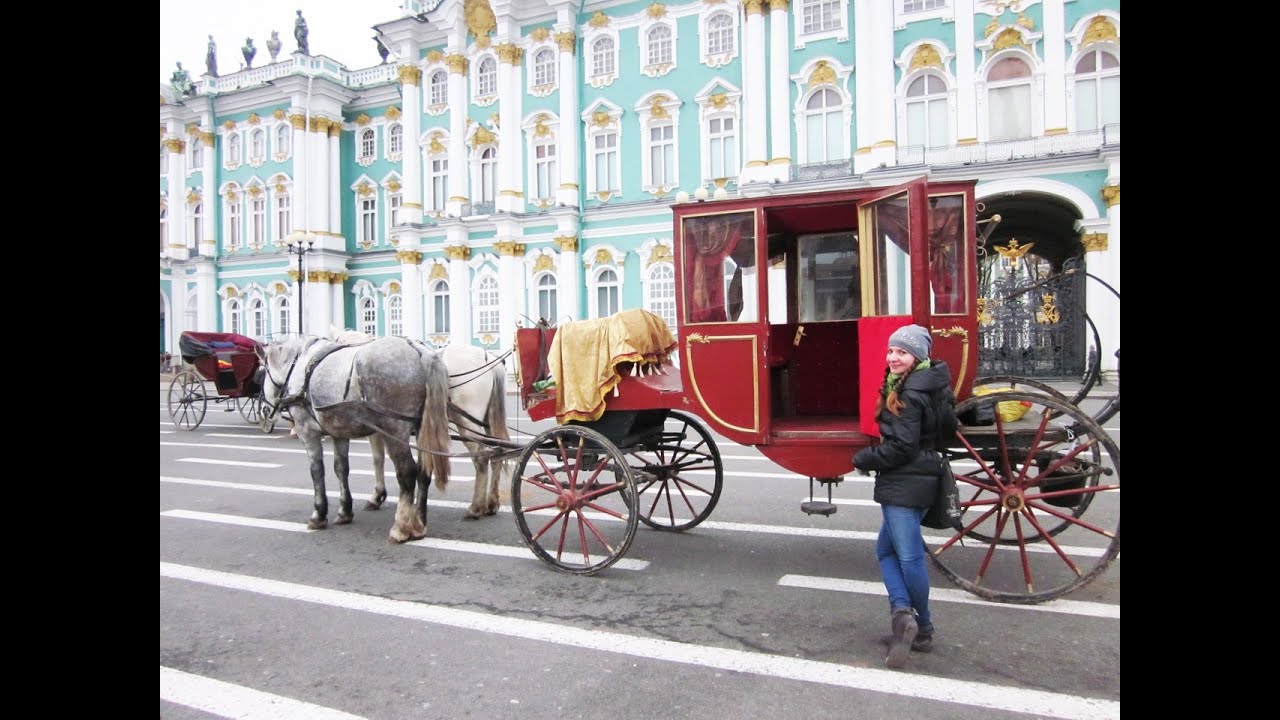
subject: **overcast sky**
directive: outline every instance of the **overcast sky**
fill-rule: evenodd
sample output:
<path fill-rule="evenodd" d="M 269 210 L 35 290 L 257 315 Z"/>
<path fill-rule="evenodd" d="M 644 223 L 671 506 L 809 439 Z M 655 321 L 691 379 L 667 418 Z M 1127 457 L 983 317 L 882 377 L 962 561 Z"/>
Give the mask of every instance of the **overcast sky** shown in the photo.
<path fill-rule="evenodd" d="M 217 68 L 220 76 L 238 71 L 243 63 L 241 48 L 251 36 L 257 51 L 252 65 L 258 67 L 271 62 L 266 43 L 272 30 L 278 31 L 282 46 L 276 61 L 283 60 L 297 48 L 293 32 L 297 9 L 301 9 L 308 26 L 308 43 L 311 54 L 328 56 L 352 69 L 364 68 L 381 63 L 371 26 L 400 17 L 401 0 L 216 0 L 160 0 L 160 80 L 167 82 L 180 61 L 194 80 L 204 73 L 208 36 L 213 35 L 217 48 Z"/>

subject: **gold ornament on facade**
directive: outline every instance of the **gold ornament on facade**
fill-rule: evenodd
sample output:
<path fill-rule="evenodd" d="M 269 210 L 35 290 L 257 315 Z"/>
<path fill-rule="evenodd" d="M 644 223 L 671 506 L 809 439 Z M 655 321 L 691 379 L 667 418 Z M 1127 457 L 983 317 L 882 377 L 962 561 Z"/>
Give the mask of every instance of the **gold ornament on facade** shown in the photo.
<path fill-rule="evenodd" d="M 1086 252 L 1105 252 L 1108 248 L 1108 237 L 1107 233 L 1099 232 L 1094 233 L 1088 233 L 1081 236 L 1081 240 L 1083 247 Z"/>
<path fill-rule="evenodd" d="M 785 12 L 788 8 L 788 0 L 769 0 L 769 5 L 771 10 L 775 11 L 780 10 Z"/>
<path fill-rule="evenodd" d="M 162 143 L 168 152 L 173 153 L 182 153 L 185 148 L 185 144 L 181 139 L 175 138 L 168 138 Z"/>
<path fill-rule="evenodd" d="M 542 113 L 535 118 L 534 125 L 534 136 L 539 138 L 548 136 L 550 134 L 550 130 L 545 123 L 549 118 L 548 114 Z"/>
<path fill-rule="evenodd" d="M 236 190 L 234 189 L 229 190 L 226 196 L 228 202 L 234 202 L 238 200 L 239 196 Z"/>
<path fill-rule="evenodd" d="M 444 59 L 445 55 L 441 51 L 433 49 L 426 54 L 425 58 L 428 64 L 432 64 L 440 62 Z"/>
<path fill-rule="evenodd" d="M 312 117 L 310 120 L 310 131 L 322 134 L 327 134 L 327 133 L 332 121 L 322 117 Z"/>
<path fill-rule="evenodd" d="M 1024 12 L 1019 14 L 1017 19 L 1016 24 L 1030 31 L 1035 31 L 1035 24 L 1033 19 L 1028 16 Z"/>
<path fill-rule="evenodd" d="M 543 27 L 533 28 L 528 37 L 535 42 L 544 42 L 550 35 L 550 29 Z"/>
<path fill-rule="evenodd" d="M 526 249 L 526 245 L 513 241 L 503 241 L 494 243 L 494 247 L 499 251 L 500 256 L 522 257 Z"/>
<path fill-rule="evenodd" d="M 491 114 L 489 118 L 490 124 L 496 128 L 499 128 L 501 124 L 500 121 L 500 113 L 496 112 Z"/>
<path fill-rule="evenodd" d="M 547 254 L 543 254 L 538 256 L 533 266 L 532 271 L 534 273 L 549 271 L 554 271 L 554 262 L 551 256 Z"/>
<path fill-rule="evenodd" d="M 497 46 L 496 50 L 500 62 L 511 65 L 519 65 L 522 55 L 522 51 L 519 47 L 512 43 L 505 43 Z"/>
<path fill-rule="evenodd" d="M 984 29 L 984 37 L 990 37 L 1001 25 L 997 16 L 993 16 Z"/>
<path fill-rule="evenodd" d="M 482 50 L 488 49 L 490 46 L 490 41 L 487 36 L 484 36 L 476 38 L 475 43 L 476 48 Z"/>
<path fill-rule="evenodd" d="M 263 192 L 262 187 L 257 185 L 253 185 L 248 188 L 248 194 L 253 198 L 257 198 L 261 196 Z"/>
<path fill-rule="evenodd" d="M 653 119 L 665 119 L 670 117 L 662 103 L 669 101 L 668 96 L 661 94 L 653 96 L 650 102 L 650 114 Z"/>
<path fill-rule="evenodd" d="M 199 129 L 197 123 L 192 122 L 186 124 L 185 131 L 188 136 L 195 136 L 199 134 Z"/>
<path fill-rule="evenodd" d="M 756 15 L 763 15 L 763 0 L 744 0 L 743 4 L 745 13 L 747 16 Z"/>
<path fill-rule="evenodd" d="M 914 71 L 920 68 L 931 67 L 942 68 L 943 65 L 939 53 L 933 45 L 925 44 L 918 47 L 913 56 L 909 67 L 908 72 Z"/>
<path fill-rule="evenodd" d="M 299 281 L 299 271 L 291 269 L 287 271 L 287 275 L 292 283 L 295 283 Z"/>
<path fill-rule="evenodd" d="M 276 182 L 275 189 L 278 194 L 287 194 L 287 187 L 282 178 Z"/>
<path fill-rule="evenodd" d="M 400 182 L 397 179 L 393 178 L 387 182 L 388 190 L 393 193 L 398 192 L 402 186 Z"/>
<path fill-rule="evenodd" d="M 555 33 L 554 39 L 561 51 L 572 53 L 575 49 L 576 45 L 576 35 L 571 31 Z"/>
<path fill-rule="evenodd" d="M 215 136 L 213 132 L 202 132 L 200 135 L 200 139 L 202 143 L 205 147 L 214 147 L 214 140 Z"/>
<path fill-rule="evenodd" d="M 470 247 L 458 245 L 459 246 L 451 246 L 444 248 L 445 256 L 451 260 L 460 260 L 464 261 L 469 259 L 471 252 Z"/>
<path fill-rule="evenodd" d="M 259 125 L 261 121 L 260 116 L 256 113 L 251 113 L 248 118 L 249 125 L 254 126 Z"/>
<path fill-rule="evenodd" d="M 472 146 L 477 147 L 494 143 L 496 139 L 495 135 L 482 126 L 478 126 L 475 132 L 472 136 Z"/>
<path fill-rule="evenodd" d="M 342 126 L 340 122 L 332 122 L 328 129 L 328 137 L 340 137 L 342 130 Z"/>
<path fill-rule="evenodd" d="M 709 99 L 711 105 L 718 110 L 723 110 L 729 102 L 728 94 L 724 92 L 719 92 L 711 95 Z"/>
<path fill-rule="evenodd" d="M 608 264 L 612 263 L 613 259 L 612 255 L 610 254 L 608 250 L 602 248 L 597 250 L 594 256 L 594 264 Z"/>
<path fill-rule="evenodd" d="M 1011 238 L 1007 246 L 996 246 L 995 249 L 1003 258 L 1009 261 L 1010 265 L 1009 273 L 1011 273 L 1016 269 L 1018 259 L 1027 253 L 1035 245 L 1035 241 L 1021 246 L 1016 239 Z"/>
<path fill-rule="evenodd" d="M 823 85 L 834 85 L 836 80 L 836 75 L 835 71 L 826 60 L 819 60 L 809 79 L 809 85 L 811 88 Z"/>
<path fill-rule="evenodd" d="M 366 114 L 361 113 L 356 119 L 356 124 L 362 127 L 369 124 L 371 121 L 371 117 Z"/>
<path fill-rule="evenodd" d="M 606 202 L 611 196 L 611 191 L 607 190 L 603 190 L 596 193 L 598 201 L 602 203 Z"/>
<path fill-rule="evenodd" d="M 200 201 L 201 196 L 195 188 L 191 188 L 186 196 L 186 201 L 189 205 Z"/>
<path fill-rule="evenodd" d="M 674 258 L 670 247 L 660 244 L 656 244 L 652 249 L 647 262 L 651 264 L 659 262 L 673 262 Z"/>
<path fill-rule="evenodd" d="M 395 121 L 401 117 L 402 113 L 398 107 L 394 106 L 389 106 L 384 114 L 388 120 Z"/>
<path fill-rule="evenodd" d="M 237 288 L 233 286 L 229 286 L 224 289 L 224 298 L 227 299 L 236 298 L 239 294 Z"/>
<path fill-rule="evenodd" d="M 610 18 L 601 11 L 596 11 L 587 23 L 594 28 L 602 28 L 610 24 Z"/>
<path fill-rule="evenodd" d="M 468 61 L 466 57 L 460 54 L 451 54 L 445 58 L 445 63 L 451 72 L 457 74 L 466 74 L 468 67 Z"/>
<path fill-rule="evenodd" d="M 392 295 L 399 294 L 401 291 L 401 287 L 399 283 L 395 281 L 391 281 L 388 286 L 387 294 Z"/>
<path fill-rule="evenodd" d="M 1054 295 L 1051 293 L 1043 293 L 1041 301 L 1041 306 L 1036 313 L 1036 319 L 1039 324 L 1055 324 L 1059 323 L 1061 318 L 1059 310 L 1054 305 Z"/>
<path fill-rule="evenodd" d="M 400 84 L 407 85 L 418 86 L 421 75 L 421 71 L 415 65 L 402 65 L 398 67 L 398 80 Z"/>
<path fill-rule="evenodd" d="M 362 181 L 357 187 L 356 191 L 359 196 L 366 197 L 373 193 L 373 188 L 367 181 Z"/>
<path fill-rule="evenodd" d="M 1108 207 L 1114 206 L 1120 204 L 1120 187 L 1117 183 L 1116 185 L 1106 185 L 1101 190 L 1101 195 Z"/>
<path fill-rule="evenodd" d="M 1082 46 L 1086 46 L 1093 43 L 1100 42 L 1119 42 L 1118 33 L 1114 25 L 1111 20 L 1103 16 L 1099 16 L 1090 21 L 1085 31 L 1082 42 Z"/>
<path fill-rule="evenodd" d="M 649 17 L 656 20 L 666 15 L 667 11 L 666 6 L 656 2 L 647 7 L 646 13 Z"/>
<path fill-rule="evenodd" d="M 606 127 L 612 124 L 613 121 L 609 113 L 604 111 L 596 111 L 592 116 L 592 125 L 599 127 Z"/>
<path fill-rule="evenodd" d="M 1012 47 L 1021 47 L 1029 50 L 1020 33 L 1012 28 L 1008 28 L 1000 33 L 993 42 L 992 51 L 997 52 Z"/>
<path fill-rule="evenodd" d="M 236 122 L 232 120 L 226 120 L 223 125 L 224 129 L 230 131 L 236 129 Z"/>
<path fill-rule="evenodd" d="M 286 114 L 285 110 L 281 108 L 277 108 L 272 114 L 273 119 L 280 121 L 286 119 Z"/>
<path fill-rule="evenodd" d="M 466 20 L 466 24 L 471 33 L 478 38 L 485 38 L 496 29 L 496 17 L 486 0 L 465 0 L 464 7 L 464 13 Z"/>
<path fill-rule="evenodd" d="M 447 268 L 443 263 L 433 262 L 428 275 L 428 280 L 431 281 L 441 279 L 448 280 Z"/>
<path fill-rule="evenodd" d="M 300 114 L 289 115 L 289 121 L 293 129 L 301 130 L 305 129 L 306 120 L 304 115 Z"/>
<path fill-rule="evenodd" d="M 429 151 L 433 154 L 443 153 L 447 150 L 440 141 L 441 135 L 437 133 L 430 136 L 428 146 Z"/>
<path fill-rule="evenodd" d="M 561 252 L 576 252 L 578 248 L 578 238 L 575 236 L 556 236 L 553 241 L 554 243 Z"/>
<path fill-rule="evenodd" d="M 287 286 L 283 283 L 278 281 L 272 284 L 272 290 L 275 294 L 279 294 L 287 292 Z"/>
<path fill-rule="evenodd" d="M 403 264 L 409 264 L 416 265 L 421 263 L 422 255 L 420 251 L 412 250 L 400 250 L 395 253 L 395 257 L 397 261 Z"/>

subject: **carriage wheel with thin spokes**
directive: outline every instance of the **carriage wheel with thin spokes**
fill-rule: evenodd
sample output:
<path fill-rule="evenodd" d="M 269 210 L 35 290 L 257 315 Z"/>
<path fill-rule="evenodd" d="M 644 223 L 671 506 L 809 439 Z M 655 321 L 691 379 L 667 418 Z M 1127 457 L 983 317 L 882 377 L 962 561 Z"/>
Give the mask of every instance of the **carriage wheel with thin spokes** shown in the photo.
<path fill-rule="evenodd" d="M 246 421 L 252 424 L 258 424 L 262 418 L 264 410 L 261 394 L 259 393 L 239 398 L 237 402 L 239 411 Z"/>
<path fill-rule="evenodd" d="M 168 393 L 168 412 L 176 429 L 190 431 L 199 426 L 205 415 L 207 407 L 207 398 L 205 394 L 203 380 L 192 371 L 183 370 L 171 382 Z"/>
<path fill-rule="evenodd" d="M 537 436 L 519 455 L 512 480 L 511 505 L 519 530 L 534 554 L 560 571 L 580 575 L 591 575 L 612 565 L 624 555 L 632 541 L 638 524 L 635 480 L 623 455 L 613 443 L 596 431 L 580 426 L 566 425 L 553 428 Z"/>
<path fill-rule="evenodd" d="M 659 438 L 627 450 L 628 461 L 637 477 L 637 488 L 640 496 L 639 519 L 651 528 L 672 531 L 684 531 L 696 526 L 709 516 L 717 504 L 723 486 L 723 464 L 717 447 L 709 432 L 694 417 L 679 411 L 671 411 Z"/>
<path fill-rule="evenodd" d="M 1119 555 L 1120 469 L 1119 450 L 1111 436 L 1078 407 L 1042 393 L 1012 391 L 968 398 L 957 406 L 957 414 L 969 418 L 993 417 L 990 425 L 962 425 L 949 455 L 960 493 L 964 530 L 926 538 L 935 564 L 953 582 L 980 597 L 1001 602 L 1032 604 L 1062 596 L 1098 578 Z M 1022 417 L 1011 421 L 997 410 L 997 402 L 1016 402 L 1027 409 Z"/>

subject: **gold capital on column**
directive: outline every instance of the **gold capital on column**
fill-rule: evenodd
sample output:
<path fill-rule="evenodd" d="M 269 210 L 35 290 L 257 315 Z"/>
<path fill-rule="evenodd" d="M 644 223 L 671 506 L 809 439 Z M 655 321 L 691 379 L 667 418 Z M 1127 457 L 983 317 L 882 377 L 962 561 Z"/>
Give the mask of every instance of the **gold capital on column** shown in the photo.
<path fill-rule="evenodd" d="M 1120 204 L 1120 186 L 1117 184 L 1104 186 L 1101 190 L 1101 195 L 1108 207 L 1114 206 Z"/>
<path fill-rule="evenodd" d="M 1099 252 L 1108 250 L 1108 237 L 1107 233 L 1101 232 L 1088 233 L 1081 236 L 1081 242 L 1086 252 Z"/>
<path fill-rule="evenodd" d="M 449 246 L 444 248 L 445 256 L 451 260 L 467 260 L 470 255 L 470 248 L 462 245 L 457 245 L 455 246 Z"/>
<path fill-rule="evenodd" d="M 497 46 L 497 52 L 500 62 L 512 65 L 517 65 L 520 63 L 523 51 L 519 47 L 512 43 L 506 43 Z"/>
<path fill-rule="evenodd" d="M 788 0 L 769 0 L 769 5 L 771 10 L 779 10 L 786 11 L 788 7 Z"/>
<path fill-rule="evenodd" d="M 331 123 L 328 129 L 328 137 L 341 137 L 342 128 L 341 123 L 336 121 Z"/>
<path fill-rule="evenodd" d="M 578 238 L 575 236 L 556 236 L 553 241 L 557 247 L 562 252 L 576 252 L 578 248 Z"/>
<path fill-rule="evenodd" d="M 330 284 L 341 285 L 349 278 L 347 273 L 332 272 L 334 273 L 330 273 Z"/>
<path fill-rule="evenodd" d="M 328 271 L 309 271 L 307 274 L 307 282 L 318 283 L 322 282 L 327 283 L 328 277 Z"/>
<path fill-rule="evenodd" d="M 167 151 L 171 153 L 181 153 L 185 148 L 185 143 L 181 140 L 177 138 L 169 138 L 164 141 L 163 144 Z"/>
<path fill-rule="evenodd" d="M 291 269 L 287 271 L 288 278 L 289 277 L 291 282 L 297 282 L 299 278 L 299 271 Z"/>
<path fill-rule="evenodd" d="M 526 245 L 511 241 L 494 242 L 494 248 L 499 251 L 500 256 L 522 257 L 526 249 Z"/>
<path fill-rule="evenodd" d="M 293 129 L 304 130 L 306 120 L 304 114 L 294 114 L 289 116 L 289 121 Z"/>
<path fill-rule="evenodd" d="M 466 57 L 460 54 L 450 54 L 445 59 L 445 63 L 453 74 L 466 74 L 468 66 L 468 61 Z"/>
<path fill-rule="evenodd" d="M 312 117 L 311 122 L 310 131 L 321 134 L 327 134 L 332 121 L 323 117 Z"/>
<path fill-rule="evenodd" d="M 398 69 L 398 77 L 400 84 L 407 85 L 418 86 L 421 74 L 420 69 L 413 65 L 401 65 Z"/>
<path fill-rule="evenodd" d="M 209 147 L 214 147 L 214 142 L 215 136 L 213 132 L 202 132 L 200 135 L 200 140 L 204 146 Z"/>
<path fill-rule="evenodd" d="M 554 37 L 559 49 L 563 52 L 573 53 L 576 45 L 576 39 L 575 34 L 571 31 L 556 33 Z"/>
<path fill-rule="evenodd" d="M 747 16 L 754 15 L 763 15 L 763 0 L 744 0 L 743 5 Z"/>
<path fill-rule="evenodd" d="M 416 265 L 421 263 L 422 257 L 421 252 L 414 250 L 401 250 L 396 252 L 395 256 L 397 261 L 403 264 L 409 264 Z"/>

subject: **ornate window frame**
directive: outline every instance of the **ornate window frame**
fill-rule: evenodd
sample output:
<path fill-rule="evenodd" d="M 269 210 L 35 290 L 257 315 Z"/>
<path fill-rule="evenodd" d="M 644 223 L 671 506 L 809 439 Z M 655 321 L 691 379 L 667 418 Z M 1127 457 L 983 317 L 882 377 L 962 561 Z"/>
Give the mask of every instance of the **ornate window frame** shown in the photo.
<path fill-rule="evenodd" d="M 594 88 L 609 87 L 619 76 L 619 57 L 620 39 L 618 31 L 606 25 L 601 27 L 592 27 L 584 33 L 584 74 L 588 84 Z M 608 50 L 597 47 L 598 43 L 607 39 L 612 45 Z M 601 68 L 601 64 L 610 64 L 611 68 Z"/>
<path fill-rule="evenodd" d="M 705 185 L 722 177 L 733 180 L 737 178 L 742 169 L 742 154 L 741 89 L 721 78 L 715 77 L 693 98 L 699 108 L 700 184 Z M 733 164 L 733 175 L 715 176 L 711 160 L 711 137 L 709 129 L 710 121 L 715 118 L 730 119 L 734 120 L 734 144 L 735 156 Z"/>
<path fill-rule="evenodd" d="M 642 243 L 636 251 L 640 261 L 640 267 L 642 306 L 646 310 L 660 316 L 667 324 L 673 335 L 677 335 L 676 288 L 676 276 L 674 264 L 673 243 L 670 238 L 650 238 Z M 670 296 L 661 298 L 653 296 L 659 281 L 670 284 Z M 660 272 L 670 273 L 668 277 L 655 278 L 654 275 Z M 655 309 L 660 301 L 664 306 L 670 304 L 668 309 L 661 308 Z"/>
<path fill-rule="evenodd" d="M 377 132 L 374 127 L 366 125 L 356 130 L 354 147 L 356 163 L 363 167 L 369 167 L 377 158 Z"/>
<path fill-rule="evenodd" d="M 224 253 L 230 254 L 234 253 L 244 246 L 243 212 L 245 195 L 242 191 L 240 185 L 234 181 L 227 181 L 219 191 L 222 207 L 222 242 Z"/>
<path fill-rule="evenodd" d="M 638 118 L 641 146 L 641 169 L 642 187 L 644 191 L 660 197 L 680 186 L 679 168 L 680 162 L 679 142 L 680 138 L 679 109 L 683 102 L 672 91 L 661 89 L 647 94 L 640 98 L 634 108 Z M 654 184 L 652 175 L 653 171 L 651 130 L 662 126 L 671 126 L 672 167 L 670 169 L 670 186 L 664 183 Z"/>
<path fill-rule="evenodd" d="M 559 134 L 560 119 L 555 113 L 548 111 L 536 111 L 527 116 L 521 127 L 525 138 L 526 168 L 526 202 L 544 208 L 554 204 L 556 194 L 559 184 L 559 165 L 562 155 Z M 544 163 L 537 157 L 537 148 L 542 145 L 550 145 L 554 150 L 552 158 L 544 162 L 552 166 L 547 183 L 547 195 L 543 197 L 538 196 L 538 182 L 539 166 Z"/>
<path fill-rule="evenodd" d="M 975 88 L 978 137 L 984 142 L 992 142 L 990 116 L 991 111 L 990 92 L 994 89 L 1024 85 L 1029 87 L 1028 100 L 1030 107 L 1030 125 L 1027 137 L 1039 137 L 1044 135 L 1044 74 L 1043 65 L 1037 57 L 1025 47 L 1008 47 L 990 54 L 975 70 Z M 988 81 L 987 76 L 997 64 L 1008 58 L 1018 58 L 1027 64 L 1030 73 L 1028 77 L 1012 81 Z M 1001 138 L 995 142 L 1019 139 L 1015 138 Z"/>
<path fill-rule="evenodd" d="M 403 294 L 399 292 L 395 292 L 387 295 L 384 303 L 386 312 L 387 335 L 392 336 L 405 336 L 404 327 L 404 299 Z"/>
<path fill-rule="evenodd" d="M 432 116 L 439 116 L 445 114 L 449 107 L 449 71 L 442 61 L 428 65 L 427 77 L 428 79 L 425 85 L 424 110 L 425 114 Z M 443 79 L 440 85 L 442 89 L 442 102 L 432 102 L 436 99 L 432 95 L 434 90 L 437 76 Z"/>
<path fill-rule="evenodd" d="M 292 180 L 286 173 L 279 173 L 271 177 L 268 186 L 268 206 L 269 218 L 273 220 L 270 224 L 273 231 L 269 235 L 273 238 L 272 242 L 278 245 L 286 244 L 288 235 L 292 232 L 293 216 Z M 280 206 L 282 200 L 288 202 L 288 207 L 283 209 L 288 218 L 287 223 L 282 224 L 280 220 L 282 208 Z"/>
<path fill-rule="evenodd" d="M 896 107 L 895 118 L 900 147 L 921 145 L 925 148 L 938 147 L 927 142 L 914 144 L 909 136 L 907 113 L 909 105 L 923 102 L 926 106 L 931 100 L 914 100 L 907 96 L 908 89 L 919 79 L 926 76 L 938 77 L 944 83 L 947 121 L 946 136 L 947 140 L 943 145 L 955 145 L 958 132 L 958 84 L 949 67 L 956 56 L 940 38 L 924 38 L 906 46 L 895 62 L 900 70 L 900 79 L 895 88 Z M 922 97 L 936 98 L 930 94 Z"/>
<path fill-rule="evenodd" d="M 244 151 L 242 133 L 239 131 L 227 131 L 223 133 L 226 150 L 223 166 L 225 170 L 234 170 L 240 167 L 244 162 Z"/>
<path fill-rule="evenodd" d="M 350 291 L 354 297 L 354 323 L 357 330 L 374 336 L 378 336 L 378 326 L 380 318 L 379 301 L 380 291 L 368 279 L 360 279 L 355 282 Z M 373 315 L 373 330 L 371 333 L 367 328 L 367 322 L 362 311 L 372 309 Z"/>
<path fill-rule="evenodd" d="M 290 333 L 294 325 L 293 320 L 293 312 L 291 300 L 291 294 L 287 289 L 281 290 L 277 287 L 284 284 L 277 282 L 269 286 L 270 302 L 270 323 L 271 331 L 274 337 L 282 337 Z"/>
<path fill-rule="evenodd" d="M 1084 16 L 1066 36 L 1072 47 L 1065 64 L 1066 107 L 1068 127 L 1070 133 L 1080 131 L 1076 108 L 1078 75 L 1074 70 L 1084 54 L 1098 51 L 1105 52 L 1115 57 L 1117 64 L 1121 63 L 1119 38 L 1120 30 L 1120 22 L 1119 15 L 1112 11 L 1101 11 Z M 1092 36 L 1093 28 L 1100 22 L 1109 23 L 1110 27 L 1101 38 Z M 1114 74 L 1121 75 L 1119 66 Z M 1114 40 L 1109 36 L 1113 30 Z M 1101 77 L 1100 73 L 1094 75 Z"/>
<path fill-rule="evenodd" d="M 601 275 L 606 271 L 612 271 L 617 279 L 616 283 L 618 306 L 618 310 L 622 310 L 625 285 L 625 265 L 626 253 L 609 244 L 600 244 L 592 247 L 589 252 L 583 255 L 582 260 L 586 273 L 585 283 L 587 291 L 587 318 L 608 317 L 600 315 L 598 298 L 599 290 L 602 286 Z"/>
<path fill-rule="evenodd" d="M 804 9 L 811 5 L 820 5 L 833 0 L 795 0 L 792 9 L 792 28 L 794 49 L 802 49 L 810 42 L 833 38 L 838 42 L 848 42 L 849 38 L 850 0 L 835 0 L 839 6 L 838 16 L 840 20 L 839 27 L 823 30 L 817 30 L 810 32 L 804 32 Z"/>
<path fill-rule="evenodd" d="M 424 210 L 438 218 L 442 216 L 447 206 L 449 195 L 448 149 L 450 142 L 448 131 L 442 128 L 430 128 L 423 132 L 419 140 L 423 162 L 423 166 Z M 436 203 L 434 181 L 437 176 L 436 161 L 441 161 L 444 169 L 437 171 L 442 180 L 442 191 L 439 204 Z"/>
<path fill-rule="evenodd" d="M 386 199 L 386 212 L 382 214 L 381 223 L 384 238 L 390 238 L 392 229 L 396 225 L 397 213 L 403 206 L 404 195 L 403 190 L 403 182 L 398 171 L 392 170 L 385 176 L 379 185 L 379 189 Z"/>
<path fill-rule="evenodd" d="M 269 210 L 269 205 L 266 187 L 262 180 L 255 176 L 246 182 L 245 191 L 248 201 L 246 205 L 246 246 L 256 251 L 261 250 L 267 243 L 270 235 L 268 226 Z M 260 234 L 258 234 L 259 226 L 257 222 L 259 215 L 261 220 Z"/>
<path fill-rule="evenodd" d="M 483 345 L 490 346 L 499 341 L 501 328 L 493 330 L 482 330 L 481 319 L 481 312 L 495 312 L 494 325 L 500 325 L 501 299 L 502 295 L 501 280 L 498 270 L 499 258 L 492 253 L 479 253 L 466 262 L 471 269 L 471 285 L 469 290 L 472 327 L 472 339 Z M 496 301 L 493 305 L 480 305 L 481 292 L 488 292 L 489 288 L 483 287 L 490 278 L 494 282 L 493 289 Z"/>
<path fill-rule="evenodd" d="M 271 138 L 272 142 L 272 160 L 279 162 L 286 162 L 292 155 L 292 127 L 288 121 L 282 121 L 274 124 L 272 130 Z M 281 139 L 283 136 L 283 143 Z"/>
<path fill-rule="evenodd" d="M 677 23 L 666 15 L 665 11 L 657 18 L 648 12 L 643 15 L 637 33 L 639 49 L 640 69 L 641 74 L 651 78 L 665 76 L 676 68 L 679 47 Z M 665 61 L 661 59 L 655 62 L 650 62 L 654 39 L 650 36 L 662 27 L 669 31 L 669 37 L 664 41 L 669 45 L 670 58 Z"/>
<path fill-rule="evenodd" d="M 702 64 L 712 68 L 719 68 L 728 64 L 738 56 L 741 45 L 741 37 L 742 25 L 739 20 L 738 13 L 729 8 L 716 6 L 699 19 L 699 54 Z M 709 27 L 712 19 L 728 18 L 730 22 L 729 28 L 732 33 L 732 41 L 730 50 L 712 54 L 709 43 L 711 33 Z"/>
<path fill-rule="evenodd" d="M 793 111 L 797 164 L 807 164 L 815 162 L 832 162 L 853 157 L 852 142 L 853 96 L 847 85 L 853 68 L 840 63 L 834 58 L 828 56 L 814 58 L 804 65 L 799 72 L 790 76 L 798 91 Z M 843 157 L 817 160 L 808 157 L 807 105 L 811 97 L 822 88 L 834 90 L 841 101 L 842 123 L 842 138 L 845 144 Z"/>
<path fill-rule="evenodd" d="M 387 123 L 384 130 L 386 135 L 385 150 L 385 159 L 391 162 L 401 162 L 404 150 L 404 126 L 400 121 Z M 400 146 L 396 150 L 396 144 Z M 398 130 L 399 136 L 396 135 Z"/>
<path fill-rule="evenodd" d="M 527 71 L 527 93 L 534 97 L 544 97 L 549 95 L 559 87 L 559 48 L 549 34 L 546 39 L 529 46 L 526 57 L 530 58 Z M 550 81 L 538 82 L 539 58 L 546 53 L 550 53 Z"/>
<path fill-rule="evenodd" d="M 378 243 L 377 230 L 379 225 L 378 216 L 380 209 L 378 201 L 379 184 L 367 175 L 362 174 L 359 178 L 348 187 L 353 193 L 353 200 L 355 224 L 355 239 L 357 244 L 367 249 Z M 372 223 L 366 223 L 365 218 L 369 213 L 373 216 Z"/>
<path fill-rule="evenodd" d="M 498 99 L 499 90 L 498 85 L 498 59 L 495 53 L 489 51 L 476 55 L 471 65 L 472 71 L 470 80 L 471 94 L 471 103 L 477 106 L 486 107 L 494 104 Z M 487 62 L 492 64 L 492 70 L 493 86 L 491 93 L 481 93 L 481 76 Z"/>
<path fill-rule="evenodd" d="M 447 260 L 435 259 L 424 263 L 420 266 L 425 277 L 422 285 L 424 289 L 424 324 L 427 336 L 432 337 L 432 343 L 439 344 L 437 338 L 447 339 L 452 327 L 451 316 L 451 292 Z M 444 322 L 444 328 L 436 327 L 437 306 L 440 301 L 444 303 L 443 313 L 438 313 Z"/>
<path fill-rule="evenodd" d="M 612 197 L 622 195 L 625 178 L 621 166 L 621 152 L 623 145 L 622 108 L 604 99 L 599 99 L 580 115 L 584 126 L 584 148 L 586 184 L 588 194 L 599 202 L 605 202 Z M 597 152 L 595 146 L 596 138 L 610 134 L 616 135 L 616 142 L 612 150 L 617 159 L 617 188 L 600 188 L 600 179 L 596 177 Z"/>
<path fill-rule="evenodd" d="M 248 132 L 248 141 L 246 150 L 248 157 L 248 164 L 252 167 L 256 168 L 261 166 L 265 162 L 268 152 L 268 137 L 265 127 L 257 126 L 251 128 Z M 261 148 L 260 152 L 256 152 L 256 146 L 260 143 Z"/>
<path fill-rule="evenodd" d="M 941 3 L 939 7 L 929 8 L 922 8 L 918 10 L 906 10 L 906 3 L 910 1 L 918 2 L 921 0 L 895 0 L 893 9 L 895 30 L 905 28 L 906 24 L 923 20 L 940 19 L 944 22 L 954 21 L 954 8 L 951 0 L 937 0 Z"/>

